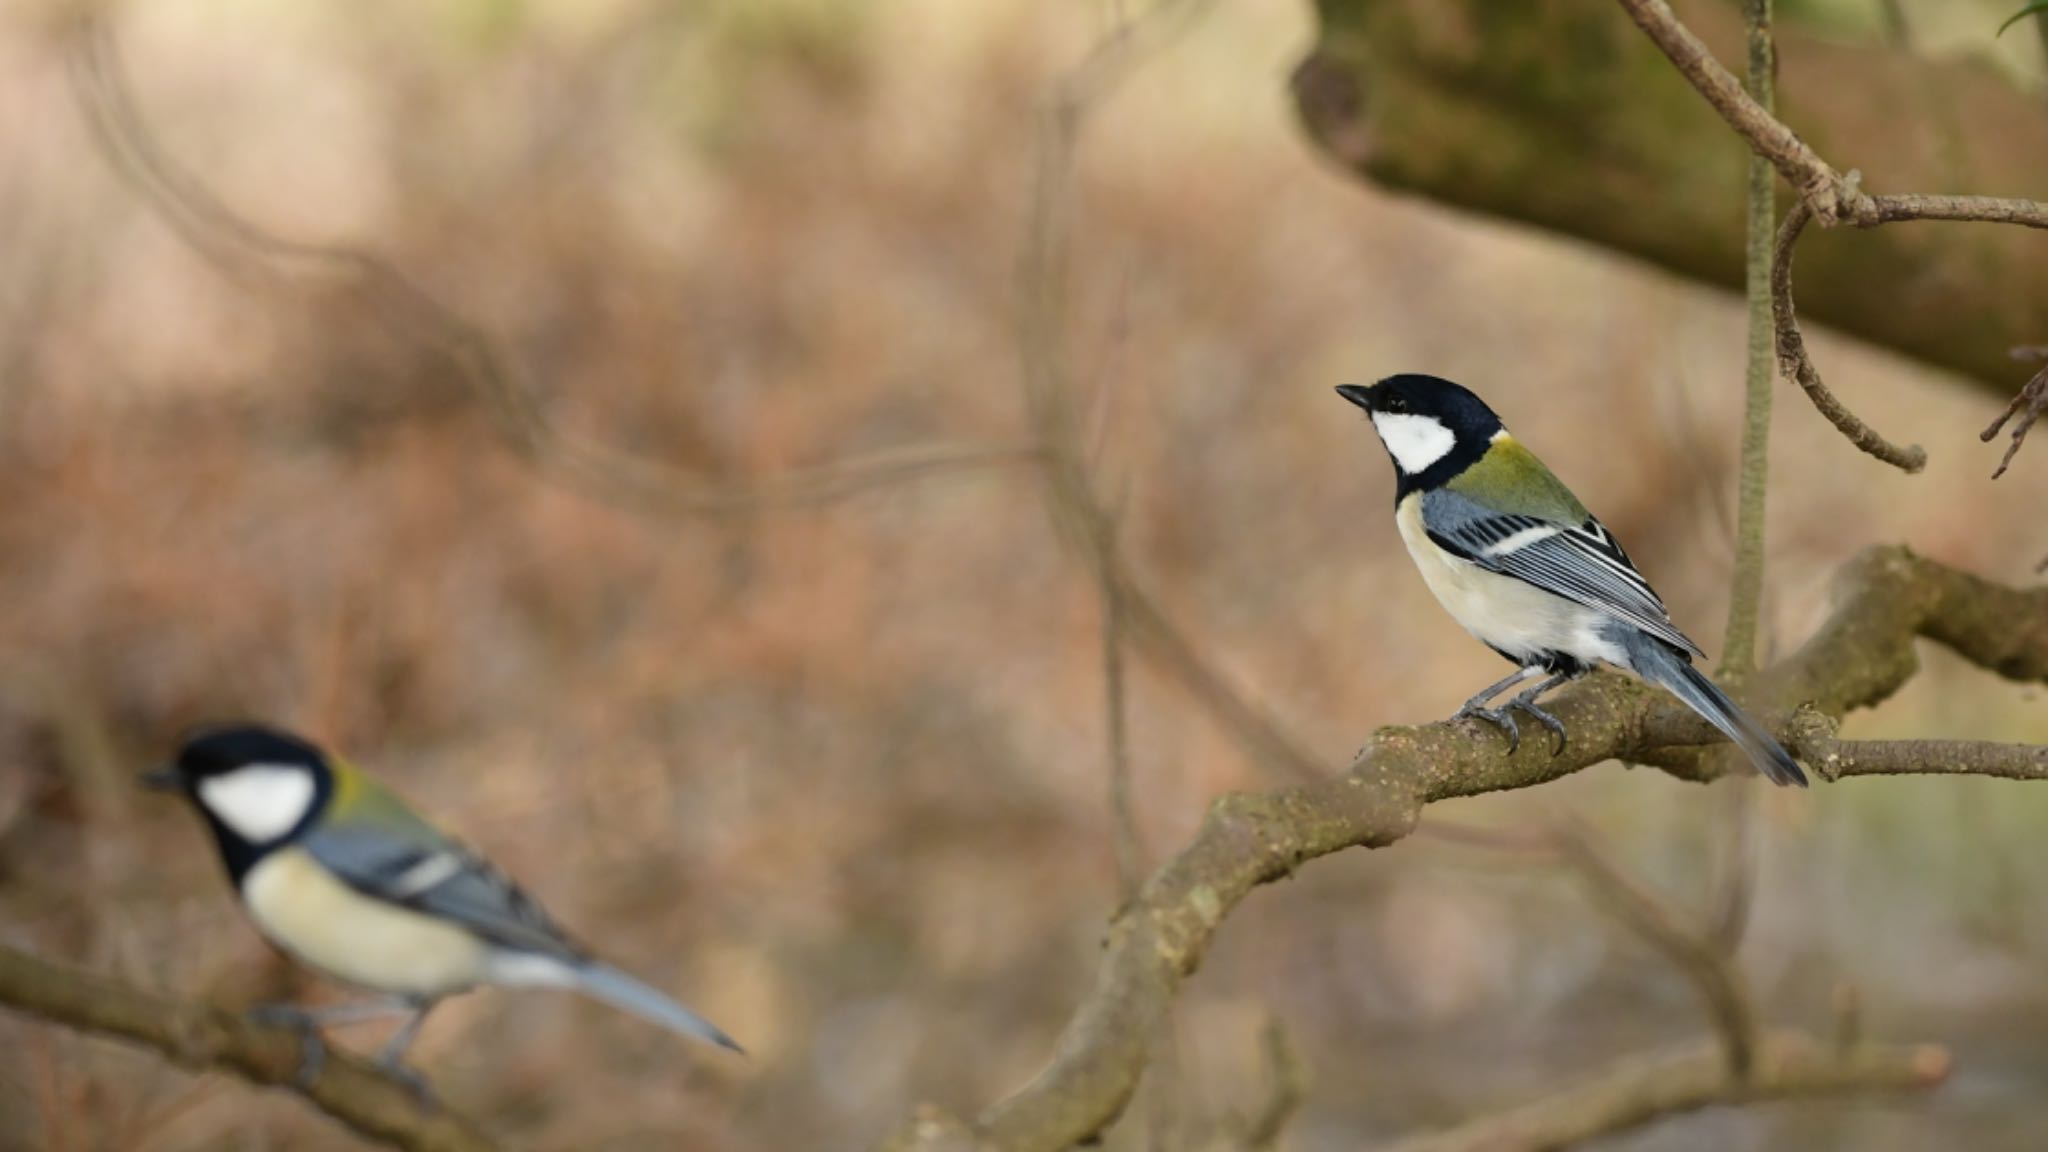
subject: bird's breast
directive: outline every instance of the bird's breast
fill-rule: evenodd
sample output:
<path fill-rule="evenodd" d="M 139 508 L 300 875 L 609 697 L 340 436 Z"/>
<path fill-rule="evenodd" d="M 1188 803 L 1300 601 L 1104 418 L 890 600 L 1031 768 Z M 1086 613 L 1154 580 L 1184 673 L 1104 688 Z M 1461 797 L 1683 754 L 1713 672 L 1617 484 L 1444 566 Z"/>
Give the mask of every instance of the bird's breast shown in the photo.
<path fill-rule="evenodd" d="M 381 992 L 430 998 L 472 987 L 486 975 L 489 949 L 478 938 L 460 927 L 363 894 L 348 886 L 303 849 L 288 847 L 270 853 L 252 867 L 242 881 L 242 896 L 253 920 L 266 937 L 299 960 L 338 979 Z"/>

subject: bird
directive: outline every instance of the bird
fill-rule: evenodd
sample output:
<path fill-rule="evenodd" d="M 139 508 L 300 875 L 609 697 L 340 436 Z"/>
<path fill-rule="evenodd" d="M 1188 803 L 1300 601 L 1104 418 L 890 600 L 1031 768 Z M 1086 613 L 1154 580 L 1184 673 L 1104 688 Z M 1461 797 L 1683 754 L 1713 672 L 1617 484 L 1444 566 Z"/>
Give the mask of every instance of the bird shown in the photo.
<path fill-rule="evenodd" d="M 182 795 L 202 815 L 245 910 L 263 935 L 295 960 L 373 996 L 312 1009 L 267 1004 L 251 1014 L 261 1022 L 295 1026 L 306 1040 L 298 1080 L 309 1085 L 325 1059 L 320 1027 L 387 1017 L 404 1017 L 375 1063 L 424 1095 L 426 1082 L 402 1060 L 429 1012 L 441 999 L 482 986 L 539 986 L 574 989 L 669 1030 L 737 1052 L 741 1046 L 708 1020 L 622 971 L 595 959 L 496 867 L 424 820 L 393 792 L 354 765 L 289 732 L 259 724 L 240 723 L 198 730 L 183 741 L 174 759 L 142 776 L 145 787 Z"/>
<path fill-rule="evenodd" d="M 1340 384 L 1338 395 L 1366 411 L 1396 471 L 1396 521 L 1401 537 L 1431 592 L 1463 628 L 1518 668 L 1464 703 L 1452 719 L 1479 718 L 1505 730 L 1513 753 L 1521 737 L 1513 713 L 1521 712 L 1551 730 L 1554 754 L 1565 748 L 1565 726 L 1536 702 L 1543 694 L 1602 665 L 1617 667 L 1669 692 L 1737 744 L 1766 777 L 1781 785 L 1806 786 L 1806 776 L 1791 755 L 1691 661 L 1705 653 L 1676 627 L 1664 605 L 1615 537 L 1529 449 L 1511 436 L 1496 413 L 1471 390 L 1429 374 L 1398 374 L 1369 385 Z M 1544 678 L 1495 709 L 1487 702 L 1540 675 Z"/>

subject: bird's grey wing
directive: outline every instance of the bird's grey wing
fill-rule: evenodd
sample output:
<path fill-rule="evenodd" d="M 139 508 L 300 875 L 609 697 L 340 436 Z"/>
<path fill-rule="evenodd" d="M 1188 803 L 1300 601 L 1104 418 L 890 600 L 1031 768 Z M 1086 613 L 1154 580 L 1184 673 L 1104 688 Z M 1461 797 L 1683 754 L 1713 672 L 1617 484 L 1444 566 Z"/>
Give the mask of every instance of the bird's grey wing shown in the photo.
<path fill-rule="evenodd" d="M 1564 524 L 1533 516 L 1497 513 L 1453 491 L 1438 489 L 1423 495 L 1422 521 L 1431 539 L 1452 553 L 1489 570 L 1507 575 L 1616 618 L 1702 659 L 1705 654 L 1674 625 L 1665 606 L 1608 529 L 1590 514 L 1580 524 Z"/>
<path fill-rule="evenodd" d="M 492 865 L 450 838 L 439 835 L 397 835 L 379 828 L 335 822 L 315 827 L 302 841 L 306 850 L 352 888 L 368 896 L 459 925 L 494 945 L 566 959 L 582 959 L 581 950 L 554 924 L 541 907 Z"/>

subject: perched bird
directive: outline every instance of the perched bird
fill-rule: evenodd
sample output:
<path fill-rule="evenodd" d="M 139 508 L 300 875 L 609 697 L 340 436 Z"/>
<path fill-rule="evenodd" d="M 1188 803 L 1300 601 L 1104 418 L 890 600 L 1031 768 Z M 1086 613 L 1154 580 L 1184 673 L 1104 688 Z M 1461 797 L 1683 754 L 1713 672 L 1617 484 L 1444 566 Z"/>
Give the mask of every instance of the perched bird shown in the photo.
<path fill-rule="evenodd" d="M 290 955 L 327 975 L 378 994 L 376 999 L 307 1010 L 287 1006 L 258 1009 L 259 1018 L 298 1025 L 308 1038 L 302 1080 L 316 1075 L 322 1055 L 317 1027 L 387 1016 L 406 1018 L 377 1060 L 416 1088 L 424 1086 L 400 1061 L 428 1012 L 441 998 L 486 984 L 572 988 L 671 1030 L 739 1052 L 739 1046 L 710 1022 L 639 981 L 592 958 L 560 930 L 540 907 L 495 868 L 414 814 L 396 795 L 344 760 L 288 733 L 258 726 L 233 726 L 204 731 L 184 742 L 174 762 L 143 776 L 146 786 L 182 794 L 204 816 L 246 909 L 264 935 Z"/>
<path fill-rule="evenodd" d="M 1553 731 L 1562 749 L 1564 725 L 1535 702 L 1542 694 L 1603 664 L 1619 667 L 1669 691 L 1741 747 L 1764 775 L 1780 785 L 1806 785 L 1805 775 L 1791 756 L 1690 661 L 1704 653 L 1674 626 L 1664 605 L 1609 531 L 1534 454 L 1509 435 L 1498 416 L 1472 392 L 1448 380 L 1413 374 L 1391 376 L 1371 386 L 1341 385 L 1337 392 L 1367 412 L 1397 471 L 1396 520 L 1402 538 L 1433 594 L 1467 631 L 1516 665 L 1519 670 L 1466 701 L 1453 718 L 1480 717 L 1507 730 L 1511 752 L 1520 739 L 1512 712 L 1521 711 Z M 1502 692 L 1539 675 L 1546 677 L 1497 709 L 1485 706 Z"/>

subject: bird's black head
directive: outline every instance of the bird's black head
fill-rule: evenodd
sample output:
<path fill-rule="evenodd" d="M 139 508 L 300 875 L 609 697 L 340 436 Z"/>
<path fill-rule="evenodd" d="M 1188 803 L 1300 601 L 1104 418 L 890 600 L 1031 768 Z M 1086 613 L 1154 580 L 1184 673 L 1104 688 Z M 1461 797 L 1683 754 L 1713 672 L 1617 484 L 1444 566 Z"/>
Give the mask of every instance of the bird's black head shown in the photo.
<path fill-rule="evenodd" d="M 200 810 L 215 833 L 232 877 L 237 880 L 265 852 L 294 838 L 310 823 L 333 793 L 333 773 L 319 748 L 291 734 L 259 725 L 234 725 L 204 729 L 186 738 L 173 761 L 142 776 L 145 787 L 181 793 Z"/>
<path fill-rule="evenodd" d="M 1495 437 L 1505 430 L 1498 416 L 1472 392 L 1448 380 L 1417 373 L 1386 377 L 1372 386 L 1340 385 L 1336 391 L 1347 400 L 1366 410 L 1395 467 L 1400 481 L 1397 498 L 1441 485 L 1482 457 Z"/>

